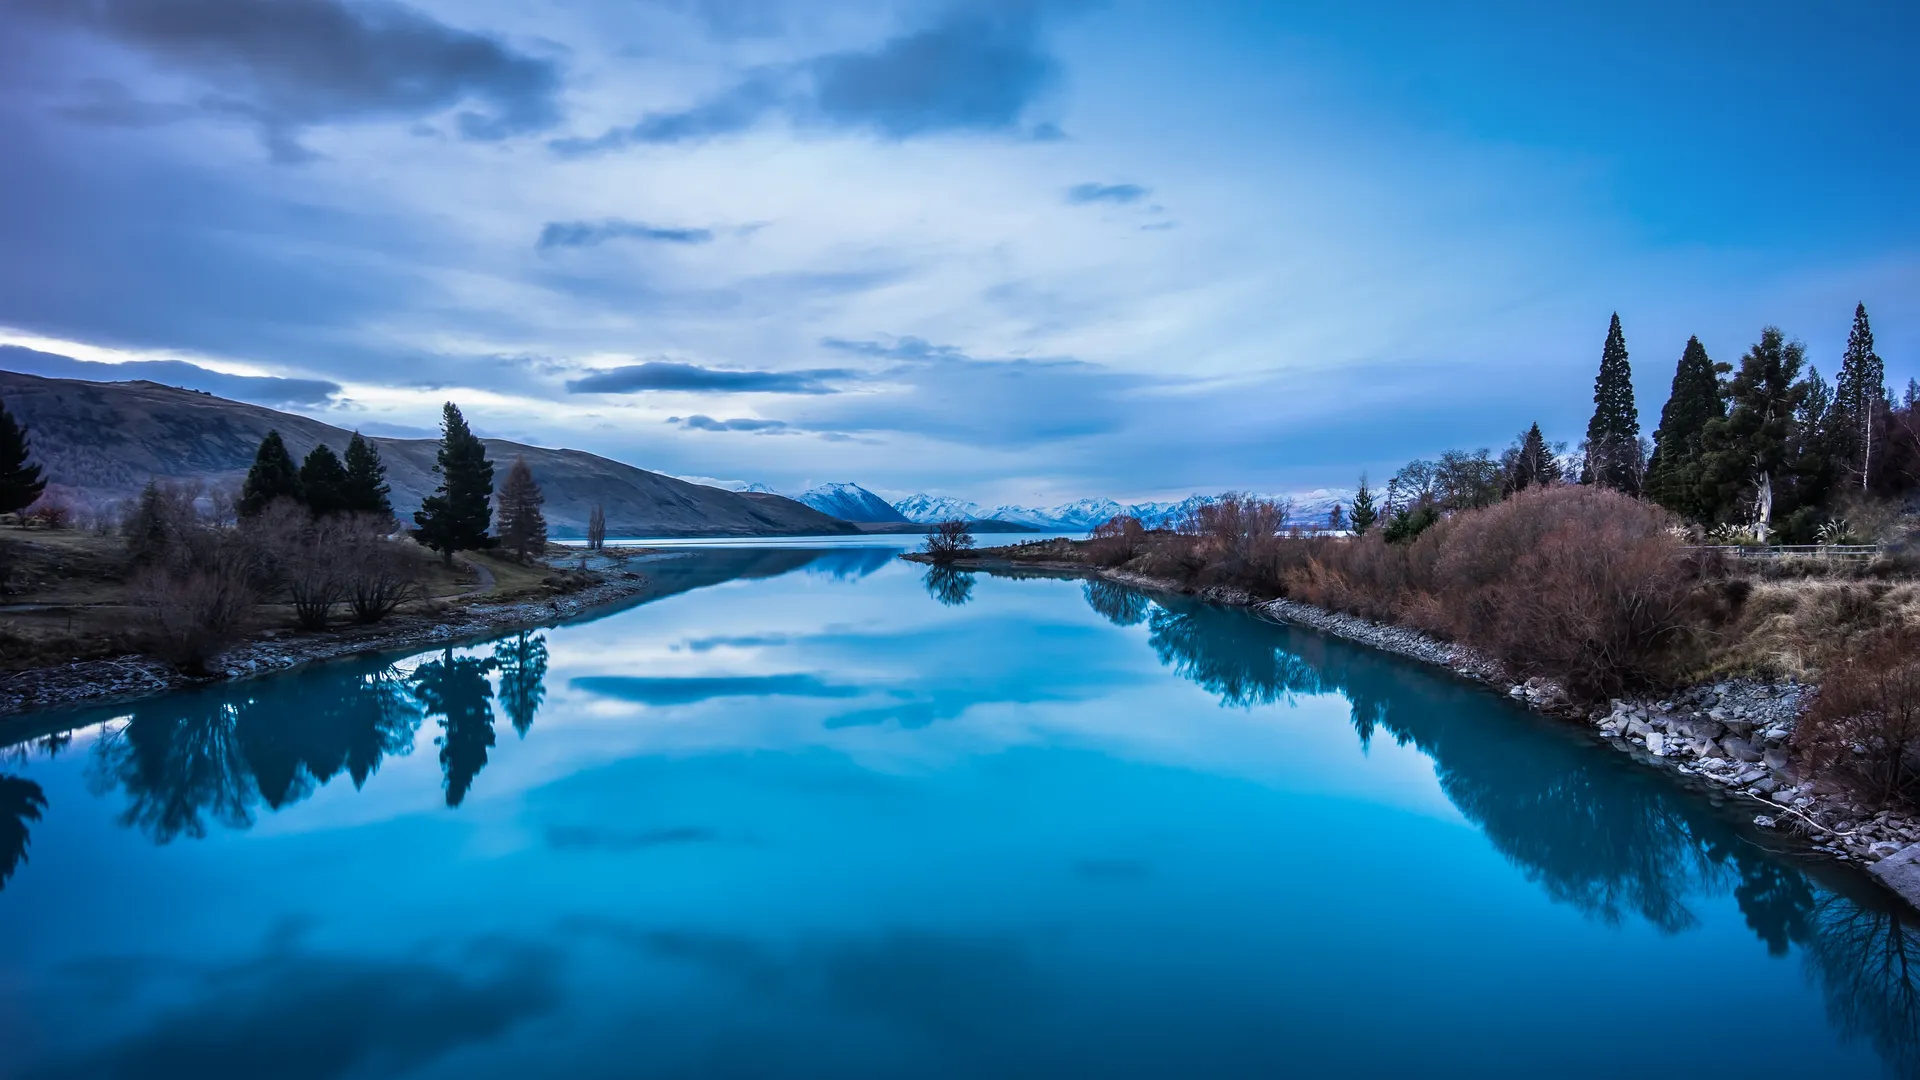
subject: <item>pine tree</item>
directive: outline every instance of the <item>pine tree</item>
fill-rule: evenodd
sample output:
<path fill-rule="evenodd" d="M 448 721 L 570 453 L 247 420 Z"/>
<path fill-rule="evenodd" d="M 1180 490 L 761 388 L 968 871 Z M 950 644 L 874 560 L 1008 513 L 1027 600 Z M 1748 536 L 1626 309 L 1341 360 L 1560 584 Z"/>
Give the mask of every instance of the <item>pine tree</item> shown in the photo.
<path fill-rule="evenodd" d="M 1873 337 L 1864 303 L 1857 306 L 1839 376 L 1833 407 L 1833 432 L 1838 463 L 1851 484 L 1867 489 L 1876 459 L 1875 422 L 1885 412 L 1887 400 L 1884 363 L 1875 353 Z"/>
<path fill-rule="evenodd" d="M 385 479 L 386 469 L 376 448 L 356 431 L 350 439 L 345 456 L 346 482 L 343 489 L 345 508 L 348 512 L 372 515 L 384 520 L 391 518 L 390 488 Z"/>
<path fill-rule="evenodd" d="M 500 489 L 497 533 L 501 541 L 520 561 L 525 562 L 533 555 L 544 551 L 547 543 L 547 526 L 541 508 L 544 496 L 524 458 L 516 457 Z"/>
<path fill-rule="evenodd" d="M 259 445 L 255 460 L 246 477 L 238 505 L 240 516 L 255 517 L 276 499 L 285 498 L 301 502 L 302 494 L 298 473 L 292 458 L 277 430 L 270 430 Z"/>
<path fill-rule="evenodd" d="M 1536 421 L 1504 454 L 1507 475 L 1506 486 L 1509 495 L 1534 486 L 1550 486 L 1560 482 L 1562 478 L 1560 465 Z"/>
<path fill-rule="evenodd" d="M 1694 521 L 1704 520 L 1712 510 L 1701 498 L 1700 467 L 1705 429 L 1710 421 L 1724 417 L 1726 409 L 1719 381 L 1719 371 L 1696 336 L 1690 338 L 1676 367 L 1669 397 L 1662 410 L 1660 425 L 1654 436 L 1655 449 L 1647 471 L 1646 495 L 1668 509 Z"/>
<path fill-rule="evenodd" d="M 1840 481 L 1847 436 L 1834 406 L 1834 394 L 1814 367 L 1809 366 L 1805 377 L 1794 386 L 1794 418 L 1788 444 L 1788 504 L 1793 508 L 1781 530 L 1790 544 L 1814 542 L 1819 526 L 1832 516 L 1826 509 Z"/>
<path fill-rule="evenodd" d="M 1353 533 L 1357 536 L 1364 535 L 1374 524 L 1378 517 L 1374 495 L 1368 486 L 1367 477 L 1363 474 L 1351 505 L 1349 519 Z"/>
<path fill-rule="evenodd" d="M 26 427 L 19 423 L 0 403 L 0 514 L 18 512 L 32 505 L 40 496 L 46 485 L 40 465 L 30 463 L 31 450 Z"/>
<path fill-rule="evenodd" d="M 1761 341 L 1751 348 L 1728 385 L 1728 413 L 1707 423 L 1703 432 L 1699 496 L 1710 522 L 1740 524 L 1752 522 L 1757 490 L 1769 483 L 1776 494 L 1775 517 L 1792 510 L 1777 500 L 1788 471 L 1804 348 L 1799 342 L 1787 343 L 1777 327 L 1764 328 Z"/>
<path fill-rule="evenodd" d="M 488 544 L 487 530 L 492 516 L 493 463 L 486 457 L 486 447 L 470 430 L 458 408 L 450 401 L 443 409 L 443 435 L 434 471 L 442 478 L 434 494 L 424 499 L 420 510 L 414 514 L 418 540 L 425 546 L 440 553 L 449 564 L 454 552 L 479 548 Z"/>
<path fill-rule="evenodd" d="M 300 491 L 309 510 L 316 516 L 327 516 L 343 512 L 346 508 L 346 489 L 348 474 L 335 452 L 322 442 L 316 445 L 303 462 L 299 474 Z"/>
<path fill-rule="evenodd" d="M 1634 398 L 1628 354 L 1618 314 L 1612 317 L 1595 386 L 1595 411 L 1587 429 L 1586 461 L 1581 482 L 1609 487 L 1632 494 L 1640 493 L 1643 476 L 1638 418 Z"/>

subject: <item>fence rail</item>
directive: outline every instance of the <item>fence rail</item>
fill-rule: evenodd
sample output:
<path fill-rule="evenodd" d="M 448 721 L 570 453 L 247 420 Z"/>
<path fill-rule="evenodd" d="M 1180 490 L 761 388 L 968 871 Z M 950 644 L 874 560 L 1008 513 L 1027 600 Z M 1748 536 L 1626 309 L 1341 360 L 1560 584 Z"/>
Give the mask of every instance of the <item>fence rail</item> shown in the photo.
<path fill-rule="evenodd" d="M 1884 551 L 1884 545 L 1693 545 L 1687 550 L 1719 552 L 1731 558 L 1746 560 L 1765 560 L 1789 558 L 1808 558 L 1842 560 L 1870 560 Z"/>

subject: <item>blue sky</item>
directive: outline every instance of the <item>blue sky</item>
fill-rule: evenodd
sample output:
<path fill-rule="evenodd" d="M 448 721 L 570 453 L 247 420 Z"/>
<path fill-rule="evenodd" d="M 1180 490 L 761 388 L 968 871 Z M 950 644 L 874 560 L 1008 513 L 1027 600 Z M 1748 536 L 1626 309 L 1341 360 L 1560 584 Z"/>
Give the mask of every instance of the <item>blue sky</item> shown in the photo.
<path fill-rule="evenodd" d="M 1621 312 L 1649 426 L 1688 334 L 1731 362 L 1773 322 L 1833 374 L 1856 301 L 1867 303 L 1892 380 L 1920 373 L 1920 76 L 1920 13 L 1907 4 L 1316 4 L 670 0 L 442 0 L 410 6 L 325 0 L 0 0 L 0 341 L 98 363 L 169 362 L 128 373 L 194 382 L 376 433 L 426 432 L 451 397 L 483 433 L 592 450 L 665 472 L 798 485 L 848 479 L 895 496 L 923 489 L 991 502 L 1319 488 L 1450 446 L 1499 446 L 1536 419 L 1556 438 L 1578 440 L 1609 314 Z"/>

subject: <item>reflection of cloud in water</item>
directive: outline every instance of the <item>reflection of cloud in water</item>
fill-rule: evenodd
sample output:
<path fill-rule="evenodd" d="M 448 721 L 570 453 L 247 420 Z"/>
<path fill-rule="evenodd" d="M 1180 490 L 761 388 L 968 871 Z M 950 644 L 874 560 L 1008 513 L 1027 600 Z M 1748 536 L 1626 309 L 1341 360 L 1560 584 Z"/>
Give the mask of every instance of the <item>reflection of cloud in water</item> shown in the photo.
<path fill-rule="evenodd" d="M 718 635 L 688 639 L 671 646 L 672 651 L 685 651 L 704 653 L 719 649 L 739 649 L 778 646 L 788 644 L 793 636 L 783 633 L 770 634 Z"/>
<path fill-rule="evenodd" d="M 694 826 L 673 827 L 638 831 L 622 831 L 589 825 L 585 826 L 549 826 L 545 831 L 547 845 L 556 850 L 636 851 L 669 846 L 716 842 L 720 836 L 712 829 Z"/>
<path fill-rule="evenodd" d="M 142 1031 L 43 1068 L 33 1075 L 53 1080 L 80 1078 L 274 1077 L 283 1080 L 315 1080 L 403 1073 L 461 1049 L 490 1041 L 521 1024 L 554 1011 L 562 1000 L 559 950 L 524 941 L 485 937 L 448 952 L 443 963 L 424 958 L 359 957 L 307 951 L 291 940 L 270 940 L 259 955 L 222 968 L 155 963 L 139 957 L 118 965 L 109 957 L 95 962 L 122 975 L 177 982 L 181 1003 Z"/>
<path fill-rule="evenodd" d="M 571 687 L 593 694 L 656 707 L 683 705 L 724 697 L 772 697 L 846 698 L 858 696 L 865 692 L 862 688 L 829 683 L 814 675 L 801 673 L 757 676 L 658 676 L 584 676 L 571 679 Z"/>
<path fill-rule="evenodd" d="M 1085 880 L 1099 882 L 1133 882 L 1146 880 L 1152 876 L 1152 866 L 1143 860 L 1116 858 L 1087 858 L 1074 861 L 1073 868 L 1075 875 Z"/>

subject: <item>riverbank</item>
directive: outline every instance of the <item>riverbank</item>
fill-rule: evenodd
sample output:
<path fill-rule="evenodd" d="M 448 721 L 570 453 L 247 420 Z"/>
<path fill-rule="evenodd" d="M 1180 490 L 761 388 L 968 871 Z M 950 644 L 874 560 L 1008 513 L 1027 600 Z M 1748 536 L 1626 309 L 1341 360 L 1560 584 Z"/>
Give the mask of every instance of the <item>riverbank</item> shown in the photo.
<path fill-rule="evenodd" d="M 0 677 L 0 720 L 27 712 L 117 701 L 278 672 L 303 664 L 357 654 L 444 644 L 575 618 L 596 608 L 629 599 L 649 589 L 649 577 L 631 569 L 579 570 L 593 580 L 589 585 L 548 596 L 489 600 L 482 594 L 431 603 L 425 610 L 400 612 L 372 626 L 342 626 L 314 632 L 268 630 L 225 651 L 210 668 L 220 674 L 195 678 L 151 657 L 133 654 L 16 671 Z"/>
<path fill-rule="evenodd" d="M 1721 798 L 1750 803 L 1754 824 L 1806 845 L 1811 853 L 1864 868 L 1912 906 L 1920 910 L 1920 816 L 1862 805 L 1839 787 L 1801 776 L 1789 753 L 1791 738 L 1813 688 L 1799 681 L 1722 678 L 1657 697 L 1622 697 L 1598 706 L 1573 700 L 1560 685 L 1544 679 L 1514 680 L 1499 663 L 1479 651 L 1405 627 L 1390 625 L 1285 599 L 1267 599 L 1233 586 L 1196 587 L 1175 579 L 1095 566 L 1079 556 L 1085 542 L 1054 540 L 972 551 L 952 563 L 954 570 L 1064 573 L 1245 608 L 1276 621 L 1294 624 L 1448 670 L 1485 685 L 1527 709 L 1583 726 L 1598 742 Z M 925 554 L 909 553 L 902 557 L 927 564 Z"/>

